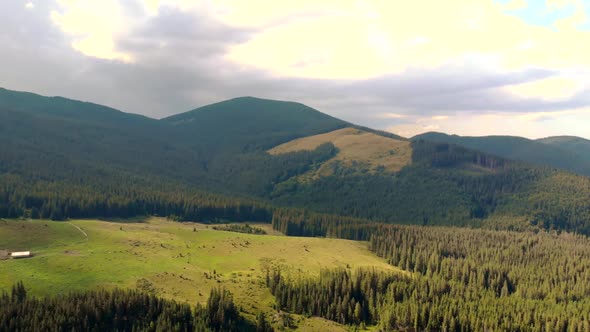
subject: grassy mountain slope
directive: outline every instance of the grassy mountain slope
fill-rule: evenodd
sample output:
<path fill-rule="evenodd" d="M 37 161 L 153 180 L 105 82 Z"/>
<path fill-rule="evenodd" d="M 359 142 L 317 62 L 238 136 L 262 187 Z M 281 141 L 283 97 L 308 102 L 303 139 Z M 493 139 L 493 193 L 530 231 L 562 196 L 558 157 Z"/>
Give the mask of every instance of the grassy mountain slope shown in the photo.
<path fill-rule="evenodd" d="M 523 161 L 534 164 L 553 167 L 583 175 L 590 176 L 590 164 L 589 159 L 573 150 L 558 144 L 546 144 L 542 141 L 530 140 L 522 137 L 504 136 L 465 137 L 434 132 L 430 132 L 413 137 L 412 140 L 424 140 L 436 142 L 441 142 L 459 145 L 472 149 L 488 153 L 509 159 Z"/>
<path fill-rule="evenodd" d="M 322 134 L 310 136 L 298 139 L 279 145 L 268 151 L 271 155 L 276 155 L 305 150 L 311 151 L 323 144 L 332 143 L 338 150 L 338 154 L 323 164 L 321 169 L 318 170 L 318 174 L 331 174 L 331 168 L 336 167 L 341 164 L 351 167 L 356 164 L 374 172 L 380 170 L 384 170 L 397 172 L 410 163 L 412 151 L 409 142 L 381 136 L 355 128 L 349 127 Z"/>
<path fill-rule="evenodd" d="M 121 287 L 140 290 L 181 302 L 196 303 L 206 303 L 210 290 L 221 286 L 231 291 L 237 303 L 255 319 L 255 313 L 262 311 L 273 315 L 273 298 L 264 283 L 265 268 L 280 267 L 294 277 L 319 275 L 322 268 L 351 268 L 369 267 L 380 271 L 403 272 L 370 253 L 367 243 L 334 239 L 300 238 L 270 235 L 256 235 L 217 231 L 202 224 L 186 224 L 174 223 L 161 218 L 150 218 L 134 223 L 122 223 L 93 220 L 76 220 L 68 224 L 62 222 L 40 221 L 0 221 L 0 250 L 33 250 L 35 257 L 25 260 L 0 260 L 0 290 L 9 289 L 16 281 L 23 281 L 30 289 L 31 295 L 54 295 L 91 289 Z M 322 323 L 317 319 L 307 320 L 302 325 Z M 80 227 L 87 235 L 83 234 L 73 226 Z M 269 229 L 270 225 L 259 226 Z"/>

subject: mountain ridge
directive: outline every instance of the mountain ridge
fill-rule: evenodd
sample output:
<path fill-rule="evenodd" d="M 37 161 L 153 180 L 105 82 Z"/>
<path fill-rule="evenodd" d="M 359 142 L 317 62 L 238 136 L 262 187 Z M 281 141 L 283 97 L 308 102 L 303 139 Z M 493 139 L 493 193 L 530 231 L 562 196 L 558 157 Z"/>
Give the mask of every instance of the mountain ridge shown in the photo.
<path fill-rule="evenodd" d="M 346 218 L 341 222 L 359 219 L 380 222 L 440 225 L 559 229 L 590 233 L 590 185 L 586 185 L 590 179 L 547 168 L 510 160 L 450 143 L 398 140 L 407 150 L 391 152 L 392 148 L 371 146 L 370 135 L 360 136 L 344 144 L 330 139 L 305 150 L 295 150 L 273 155 L 266 152 L 282 144 L 303 138 L 309 139 L 347 127 L 362 131 L 362 127 L 340 120 L 298 103 L 249 98 L 239 98 L 209 105 L 162 120 L 146 119 L 109 112 L 116 115 L 103 117 L 85 103 L 73 101 L 64 102 L 58 99 L 35 96 L 19 105 L 22 110 L 9 110 L 0 96 L 0 180 L 0 217 L 28 216 L 58 219 L 88 217 L 126 217 L 142 214 L 167 216 L 179 220 L 259 220 L 267 222 L 274 218 L 289 218 L 290 213 L 278 214 L 279 208 L 300 209 Z M 407 153 L 400 165 L 390 170 L 370 163 L 374 160 L 388 160 L 387 153 Z M 354 156 L 370 152 L 368 163 Z M 86 113 L 74 113 L 77 107 L 85 108 Z M 343 149 L 354 149 L 340 153 L 337 144 Z M 122 116 L 129 121 L 117 121 Z"/>
<path fill-rule="evenodd" d="M 537 140 L 537 141 L 571 151 L 584 158 L 590 162 L 590 140 L 583 138 L 575 136 L 553 136 L 549 137 Z"/>
<path fill-rule="evenodd" d="M 590 157 L 585 157 L 581 155 L 574 149 L 565 148 L 557 144 L 548 144 L 540 140 L 533 140 L 516 136 L 504 136 L 500 135 L 482 136 L 469 136 L 449 135 L 444 133 L 434 132 L 429 132 L 412 137 L 411 140 L 423 140 L 461 145 L 468 148 L 492 154 L 509 159 L 527 162 L 539 165 L 552 167 L 576 173 L 581 175 L 590 176 Z M 590 155 L 590 148 L 588 154 Z"/>

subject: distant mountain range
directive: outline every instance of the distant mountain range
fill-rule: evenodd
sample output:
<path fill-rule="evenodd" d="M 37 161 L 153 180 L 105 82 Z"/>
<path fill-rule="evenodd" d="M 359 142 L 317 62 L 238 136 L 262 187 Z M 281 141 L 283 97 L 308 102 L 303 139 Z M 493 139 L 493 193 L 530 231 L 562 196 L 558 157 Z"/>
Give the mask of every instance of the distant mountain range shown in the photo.
<path fill-rule="evenodd" d="M 590 140 L 578 137 L 572 136 L 557 136 L 553 137 L 549 137 L 537 140 L 538 141 L 543 143 L 561 148 L 572 152 L 584 159 L 590 162 Z"/>
<path fill-rule="evenodd" d="M 0 217 L 26 216 L 59 219 L 71 217 L 126 217 L 141 214 L 165 215 L 182 220 L 207 219 L 250 220 L 274 218 L 277 209 L 291 208 L 392 223 L 475 226 L 517 229 L 543 228 L 572 230 L 590 234 L 590 178 L 569 173 L 590 174 L 588 163 L 588 141 L 577 138 L 552 138 L 536 141 L 513 137 L 466 138 L 433 133 L 417 136 L 411 140 L 345 122 L 298 103 L 246 97 L 232 99 L 159 120 L 123 112 L 95 104 L 66 99 L 0 89 Z"/>
<path fill-rule="evenodd" d="M 568 136 L 550 137 L 538 140 L 532 140 L 520 137 L 508 136 L 494 136 L 472 137 L 452 135 L 448 135 L 443 133 L 430 132 L 413 137 L 412 140 L 424 140 L 436 142 L 441 142 L 458 145 L 488 153 L 509 159 L 523 161 L 535 164 L 548 166 L 569 171 L 583 175 L 590 176 L 590 141 L 582 138 Z"/>

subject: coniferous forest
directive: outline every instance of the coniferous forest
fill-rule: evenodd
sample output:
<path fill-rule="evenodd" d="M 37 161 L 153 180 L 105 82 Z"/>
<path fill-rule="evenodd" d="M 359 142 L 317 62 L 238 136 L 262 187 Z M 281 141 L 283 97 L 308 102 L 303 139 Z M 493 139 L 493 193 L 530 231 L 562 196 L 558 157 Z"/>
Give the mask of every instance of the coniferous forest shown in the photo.
<path fill-rule="evenodd" d="M 587 237 L 565 233 L 527 233 L 432 227 L 382 225 L 370 236 L 370 249 L 407 273 L 388 273 L 372 270 L 324 270 L 319 278 L 293 279 L 278 270 L 268 271 L 266 282 L 281 308 L 299 314 L 323 317 L 344 324 L 360 326 L 377 324 L 385 331 L 397 330 L 498 331 L 590 331 L 590 241 Z"/>
<path fill-rule="evenodd" d="M 241 317 L 230 293 L 224 289 L 216 288 L 211 291 L 206 306 L 199 305 L 195 307 L 135 291 L 121 290 L 117 289 L 110 291 L 105 290 L 66 294 L 50 298 L 37 298 L 29 296 L 23 283 L 16 283 L 9 294 L 5 292 L 0 295 L 0 331 L 258 331 L 259 327 L 252 324 Z M 271 331 L 262 319 L 261 328 Z"/>

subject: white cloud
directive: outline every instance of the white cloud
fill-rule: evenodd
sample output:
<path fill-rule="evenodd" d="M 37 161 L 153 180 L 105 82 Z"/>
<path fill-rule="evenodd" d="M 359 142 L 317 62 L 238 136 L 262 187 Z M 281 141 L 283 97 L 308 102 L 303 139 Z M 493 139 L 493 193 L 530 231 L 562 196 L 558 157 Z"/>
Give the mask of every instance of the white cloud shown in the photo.
<path fill-rule="evenodd" d="M 556 21 L 554 25 L 558 30 L 563 31 L 576 31 L 578 26 L 588 22 L 588 18 L 586 12 L 586 5 L 583 1 L 579 0 L 547 0 L 547 3 L 550 9 L 554 10 L 568 6 L 574 6 L 574 13 L 570 16 Z"/>
<path fill-rule="evenodd" d="M 222 17 L 227 23 L 243 26 L 258 26 L 258 22 L 273 22 L 289 13 L 302 13 L 299 17 L 269 26 L 250 40 L 232 49 L 228 58 L 241 64 L 267 70 L 279 76 L 326 78 L 364 79 L 390 73 L 401 73 L 411 67 L 437 68 L 470 55 L 481 55 L 495 62 L 498 70 L 518 70 L 534 67 L 553 69 L 562 69 L 577 66 L 590 66 L 590 43 L 579 42 L 590 38 L 590 32 L 563 28 L 556 31 L 549 27 L 530 25 L 518 18 L 505 13 L 506 6 L 492 1 L 455 0 L 451 1 L 364 1 L 361 7 L 358 2 L 345 1 L 336 7 L 338 11 L 323 11 L 331 1 L 298 1 L 307 11 L 299 11 L 280 2 L 269 2 L 260 0 L 262 6 L 241 7 Z M 583 11 L 578 10 L 576 14 L 558 25 L 570 27 L 581 22 Z M 523 7 L 526 3 L 519 1 L 510 4 L 513 8 Z M 233 2 L 227 2 L 227 7 L 238 6 Z M 253 9 L 264 8 L 257 13 Z"/>
<path fill-rule="evenodd" d="M 158 12 L 158 11 L 160 4 L 160 0 L 144 0 L 143 3 L 145 8 L 148 13 L 152 15 L 156 15 Z"/>
<path fill-rule="evenodd" d="M 103 0 L 99 1 L 87 0 L 58 0 L 61 9 L 51 11 L 51 18 L 54 24 L 58 26 L 63 32 L 73 37 L 72 47 L 85 55 L 104 59 L 115 60 L 121 60 L 125 62 L 130 62 L 133 60 L 132 55 L 117 51 L 115 43 L 115 37 L 133 25 L 133 21 L 128 18 L 123 16 L 121 4 L 115 0 Z"/>
<path fill-rule="evenodd" d="M 550 112 L 532 112 L 518 115 L 518 119 L 523 121 L 530 122 L 551 120 L 555 120 L 572 116 L 578 116 L 582 119 L 590 116 L 590 108 L 582 108 L 580 109 L 575 109 L 558 111 Z"/>
<path fill-rule="evenodd" d="M 523 98 L 538 98 L 546 100 L 551 100 L 566 99 L 581 91 L 583 87 L 583 82 L 575 78 L 563 77 L 558 76 L 516 85 L 510 85 L 502 88 L 510 93 Z"/>
<path fill-rule="evenodd" d="M 528 5 L 528 4 L 526 0 L 512 0 L 502 5 L 502 9 L 506 11 L 512 11 L 525 9 Z M 531 0 L 534 1 L 536 0 Z"/>
<path fill-rule="evenodd" d="M 297 0 L 271 1 L 211 0 L 205 1 L 183 0 L 55 0 L 51 2 L 35 2 L 35 12 L 21 10 L 27 1 L 0 1 L 0 12 L 16 14 L 5 18 L 0 34 L 4 47 L 0 57 L 8 71 L 0 79 L 0 85 L 105 103 L 123 110 L 161 117 L 208 103 L 243 95 L 299 101 L 347 121 L 381 129 L 396 126 L 403 135 L 431 130 L 477 135 L 500 133 L 530 136 L 546 136 L 556 131 L 587 136 L 588 115 L 582 111 L 572 114 L 563 111 L 589 106 L 590 62 L 588 32 L 528 25 L 519 18 L 505 14 L 506 7 L 493 1 L 453 0 L 449 1 Z M 52 9 L 52 21 L 46 19 Z"/>
<path fill-rule="evenodd" d="M 378 114 L 377 118 L 394 119 L 401 119 L 406 118 L 409 116 L 405 114 L 394 113 L 388 112 L 389 113 L 384 113 Z"/>
<path fill-rule="evenodd" d="M 386 130 L 395 134 L 403 137 L 410 138 L 416 135 L 428 132 L 434 131 L 438 131 L 440 128 L 440 126 L 436 124 L 429 124 L 412 123 L 408 124 L 403 124 L 392 126 Z"/>
<path fill-rule="evenodd" d="M 511 112 L 500 112 L 478 113 L 474 112 L 458 114 L 450 116 L 433 123 L 426 118 L 415 118 L 413 122 L 409 123 L 391 126 L 387 130 L 405 137 L 410 137 L 430 131 L 438 131 L 466 136 L 511 135 L 524 136 L 532 139 L 560 135 L 574 135 L 584 137 L 589 137 L 587 128 L 590 121 L 590 107 L 554 112 L 536 112 L 532 113 L 522 112 L 517 113 Z"/>

